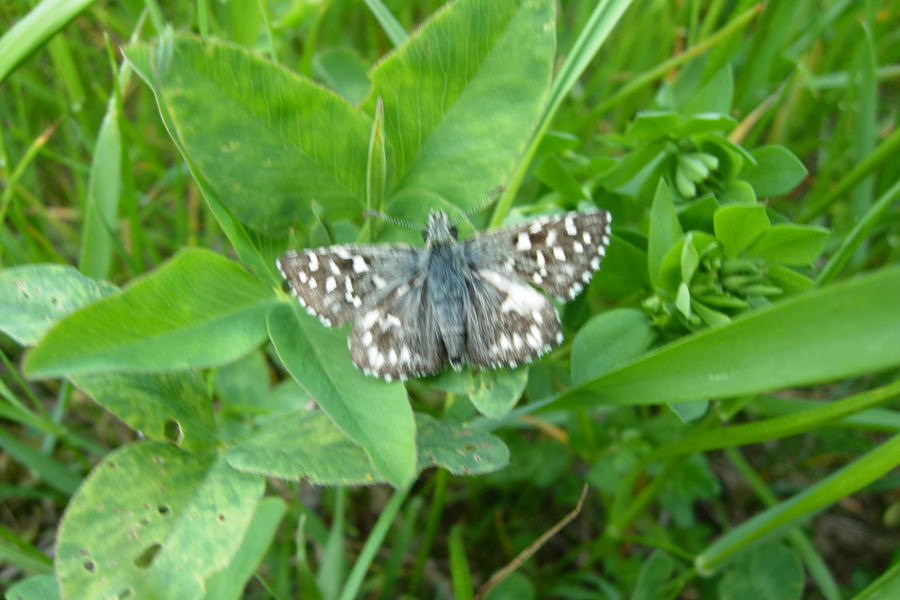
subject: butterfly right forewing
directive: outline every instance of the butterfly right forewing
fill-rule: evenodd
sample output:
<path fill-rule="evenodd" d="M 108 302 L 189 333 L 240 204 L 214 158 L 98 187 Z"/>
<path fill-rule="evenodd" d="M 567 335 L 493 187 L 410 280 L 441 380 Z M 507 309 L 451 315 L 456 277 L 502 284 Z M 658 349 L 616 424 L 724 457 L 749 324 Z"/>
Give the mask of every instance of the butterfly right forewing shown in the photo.
<path fill-rule="evenodd" d="M 549 294 L 559 299 L 570 300 L 579 294 L 598 269 L 609 245 L 611 216 L 607 211 L 595 210 L 541 217 L 511 226 L 476 235 L 466 241 L 467 250 L 475 264 L 490 267 L 503 273 L 518 277 L 545 290 Z"/>

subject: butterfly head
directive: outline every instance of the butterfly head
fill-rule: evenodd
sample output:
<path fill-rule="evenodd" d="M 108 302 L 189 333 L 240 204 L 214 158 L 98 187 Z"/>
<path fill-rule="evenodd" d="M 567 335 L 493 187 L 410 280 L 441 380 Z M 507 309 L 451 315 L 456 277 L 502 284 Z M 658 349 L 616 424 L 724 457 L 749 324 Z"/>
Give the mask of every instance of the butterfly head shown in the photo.
<path fill-rule="evenodd" d="M 451 223 L 449 218 L 445 212 L 441 211 L 430 211 L 426 228 L 423 235 L 425 242 L 429 245 L 452 242 L 457 239 L 457 230 Z"/>

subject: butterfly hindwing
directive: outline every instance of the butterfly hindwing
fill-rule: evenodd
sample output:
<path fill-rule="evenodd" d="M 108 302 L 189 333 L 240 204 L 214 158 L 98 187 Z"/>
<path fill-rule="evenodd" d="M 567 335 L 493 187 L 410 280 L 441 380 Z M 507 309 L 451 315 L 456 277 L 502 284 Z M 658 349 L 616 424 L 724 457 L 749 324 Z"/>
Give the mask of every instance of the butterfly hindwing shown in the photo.
<path fill-rule="evenodd" d="M 366 245 L 340 245 L 287 253 L 276 262 L 282 275 L 289 283 L 299 302 L 306 308 L 308 313 L 319 318 L 326 326 L 339 326 L 353 319 L 369 304 L 373 303 L 380 297 L 409 279 L 415 272 L 418 249 L 408 246 Z"/>
<path fill-rule="evenodd" d="M 605 211 L 596 210 L 585 212 L 572 212 L 562 215 L 541 217 L 508 227 L 473 236 L 466 241 L 467 252 L 478 266 L 490 267 L 502 273 L 516 276 L 543 289 L 552 296 L 568 301 L 578 295 L 597 270 L 609 244 L 611 215 Z"/>
<path fill-rule="evenodd" d="M 446 366 L 448 360 L 445 347 L 440 337 L 434 307 L 427 302 L 424 278 L 416 278 L 397 286 L 361 313 L 352 330 L 348 342 L 351 359 L 363 372 L 388 380 L 405 379 L 409 376 L 420 376 L 437 372 Z"/>
<path fill-rule="evenodd" d="M 466 305 L 466 341 L 467 361 L 470 365 L 481 368 L 514 367 L 542 355 L 561 342 L 563 338 L 559 318 L 555 309 L 546 297 L 532 287 L 505 274 L 491 269 L 474 269 L 468 284 L 468 301 Z"/>

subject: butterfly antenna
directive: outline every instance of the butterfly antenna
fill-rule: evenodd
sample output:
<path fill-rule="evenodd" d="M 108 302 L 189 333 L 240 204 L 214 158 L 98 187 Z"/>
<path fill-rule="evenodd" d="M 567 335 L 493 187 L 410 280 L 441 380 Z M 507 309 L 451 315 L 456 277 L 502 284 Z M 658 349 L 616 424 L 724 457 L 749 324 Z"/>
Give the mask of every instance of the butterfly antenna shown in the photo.
<path fill-rule="evenodd" d="M 460 213 L 458 217 L 451 223 L 454 226 L 458 225 L 462 220 L 466 220 L 471 226 L 472 224 L 468 217 L 480 211 L 484 208 L 505 191 L 506 187 L 501 185 L 492 190 L 477 203 L 464 212 Z"/>
<path fill-rule="evenodd" d="M 420 224 L 396 218 L 376 210 L 368 210 L 363 213 L 364 218 L 369 218 L 373 217 L 393 224 L 405 228 L 419 231 L 423 231 L 427 228 Z"/>

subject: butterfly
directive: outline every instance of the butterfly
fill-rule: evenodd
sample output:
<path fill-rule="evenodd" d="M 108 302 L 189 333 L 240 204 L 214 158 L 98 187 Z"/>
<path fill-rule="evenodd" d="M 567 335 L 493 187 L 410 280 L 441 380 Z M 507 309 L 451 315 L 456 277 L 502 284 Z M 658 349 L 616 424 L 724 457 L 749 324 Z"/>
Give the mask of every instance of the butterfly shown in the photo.
<path fill-rule="evenodd" d="M 563 341 L 561 322 L 554 306 L 534 285 L 562 301 L 574 299 L 597 271 L 610 242 L 611 214 L 600 209 L 538 218 L 475 235 L 458 242 L 456 229 L 444 211 L 431 211 L 424 232 L 425 247 L 398 244 L 338 245 L 286 253 L 276 264 L 302 306 L 326 326 L 334 328 L 355 320 L 347 342 L 352 361 L 365 373 L 388 381 L 434 374 L 449 365 L 458 371 L 464 363 L 478 369 L 515 367 L 548 352 Z"/>

